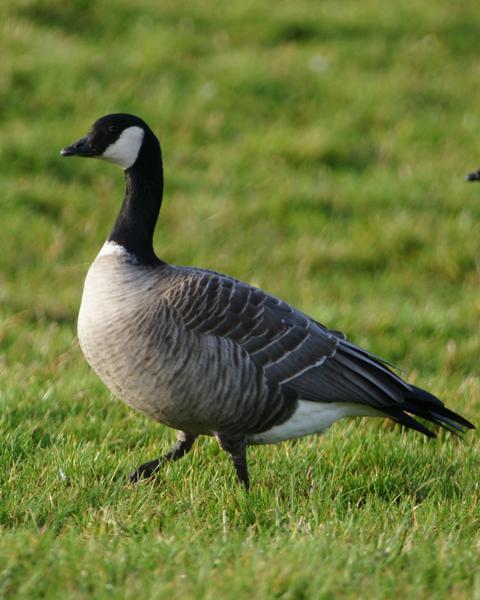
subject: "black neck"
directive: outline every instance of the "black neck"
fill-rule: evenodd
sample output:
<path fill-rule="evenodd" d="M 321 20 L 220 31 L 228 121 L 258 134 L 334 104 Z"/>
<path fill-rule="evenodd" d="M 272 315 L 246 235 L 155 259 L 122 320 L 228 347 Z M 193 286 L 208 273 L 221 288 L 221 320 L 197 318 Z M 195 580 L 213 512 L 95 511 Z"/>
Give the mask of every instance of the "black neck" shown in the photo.
<path fill-rule="evenodd" d="M 153 249 L 153 235 L 162 201 L 163 187 L 163 173 L 160 149 L 157 140 L 155 139 L 156 144 L 149 148 L 144 144 L 137 160 L 133 166 L 125 171 L 126 189 L 124 200 L 116 221 L 108 239 L 122 246 L 142 264 L 153 265 L 161 263 Z"/>

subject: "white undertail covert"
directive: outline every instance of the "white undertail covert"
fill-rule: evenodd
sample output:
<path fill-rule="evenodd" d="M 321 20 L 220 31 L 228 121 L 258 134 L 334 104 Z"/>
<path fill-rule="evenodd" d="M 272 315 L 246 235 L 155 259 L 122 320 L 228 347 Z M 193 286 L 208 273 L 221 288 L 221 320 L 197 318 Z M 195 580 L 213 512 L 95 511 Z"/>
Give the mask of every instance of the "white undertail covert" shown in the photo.
<path fill-rule="evenodd" d="M 359 404 L 343 402 L 319 403 L 300 400 L 296 412 L 285 422 L 261 433 L 251 435 L 247 438 L 250 444 L 268 444 L 296 438 L 315 433 L 321 433 L 331 426 L 334 422 L 344 417 L 359 416 L 385 416 L 380 412 L 371 407 Z"/>

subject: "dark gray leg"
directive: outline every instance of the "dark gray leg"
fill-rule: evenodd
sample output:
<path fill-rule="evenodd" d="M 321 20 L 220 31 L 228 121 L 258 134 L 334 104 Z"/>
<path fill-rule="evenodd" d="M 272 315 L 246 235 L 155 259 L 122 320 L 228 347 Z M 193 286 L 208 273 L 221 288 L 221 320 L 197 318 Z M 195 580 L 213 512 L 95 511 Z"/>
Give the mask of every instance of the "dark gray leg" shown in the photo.
<path fill-rule="evenodd" d="M 238 480 L 243 484 L 248 492 L 250 486 L 249 481 L 248 469 L 246 457 L 246 441 L 244 436 L 226 436 L 221 434 L 217 434 L 217 438 L 222 449 L 230 454 L 233 462 Z"/>
<path fill-rule="evenodd" d="M 166 463 L 171 461 L 175 461 L 181 458 L 189 452 L 196 438 L 196 435 L 190 434 L 181 431 L 177 431 L 177 441 L 167 453 L 158 459 L 143 464 L 132 472 L 130 476 L 130 482 L 135 483 L 143 479 L 147 479 L 151 477 Z"/>

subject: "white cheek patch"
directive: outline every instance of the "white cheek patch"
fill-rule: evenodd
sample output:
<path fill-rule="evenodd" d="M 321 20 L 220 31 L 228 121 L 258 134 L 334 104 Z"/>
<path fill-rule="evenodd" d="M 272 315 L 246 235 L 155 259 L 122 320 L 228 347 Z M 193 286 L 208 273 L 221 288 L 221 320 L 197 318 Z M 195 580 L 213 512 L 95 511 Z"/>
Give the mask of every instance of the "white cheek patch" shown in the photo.
<path fill-rule="evenodd" d="M 136 126 L 132 126 L 125 129 L 117 140 L 106 148 L 106 149 L 99 158 L 119 165 L 126 169 L 130 168 L 135 163 L 143 140 L 144 134 L 143 128 Z"/>

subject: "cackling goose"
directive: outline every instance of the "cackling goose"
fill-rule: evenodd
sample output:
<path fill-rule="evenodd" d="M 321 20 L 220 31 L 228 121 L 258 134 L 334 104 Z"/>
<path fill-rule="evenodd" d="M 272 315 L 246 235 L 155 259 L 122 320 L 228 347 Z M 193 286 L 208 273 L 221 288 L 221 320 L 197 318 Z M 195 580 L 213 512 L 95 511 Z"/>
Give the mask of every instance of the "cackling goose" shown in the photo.
<path fill-rule="evenodd" d="M 87 136 L 60 151 L 62 155 L 99 158 L 120 165 L 125 171 L 126 189 L 123 203 L 110 235 L 87 273 L 78 320 L 78 334 L 81 348 L 89 364 L 113 393 L 137 410 L 177 430 L 177 442 L 167 454 L 134 470 L 131 481 L 150 477 L 163 464 L 186 455 L 198 435 L 213 435 L 233 460 L 237 476 L 248 490 L 249 482 L 246 458 L 246 445 L 274 443 L 324 431 L 336 420 L 350 416 L 383 416 L 431 437 L 436 435 L 413 417 L 418 417 L 459 433 L 474 425 L 448 408 L 435 396 L 402 380 L 384 361 L 347 340 L 341 332 L 331 330 L 281 300 L 253 286 L 210 270 L 166 264 L 155 255 L 152 240 L 162 200 L 163 178 L 161 151 L 158 139 L 142 119 L 128 114 L 111 114 L 96 121 Z"/>

